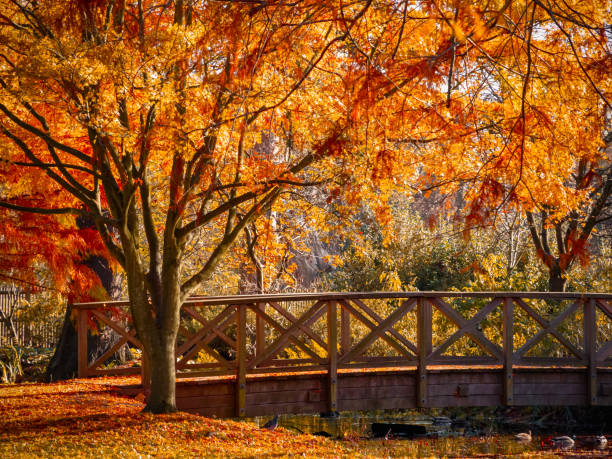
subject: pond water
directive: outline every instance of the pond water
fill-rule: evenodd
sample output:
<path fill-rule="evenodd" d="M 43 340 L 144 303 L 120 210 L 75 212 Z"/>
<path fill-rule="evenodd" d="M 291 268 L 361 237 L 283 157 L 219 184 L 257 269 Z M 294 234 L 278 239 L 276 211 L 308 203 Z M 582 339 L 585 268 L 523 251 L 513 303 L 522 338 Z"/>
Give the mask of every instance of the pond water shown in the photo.
<path fill-rule="evenodd" d="M 453 425 L 449 418 L 426 416 L 404 411 L 391 412 L 387 411 L 375 412 L 343 412 L 339 416 L 301 415 L 288 414 L 279 416 L 279 426 L 298 433 L 318 434 L 338 438 L 351 434 L 363 437 L 372 437 L 372 423 L 383 423 L 406 424 L 423 426 L 429 436 L 447 436 L 462 433 L 466 430 L 457 424 Z M 271 417 L 261 417 L 250 420 L 261 428 Z"/>
<path fill-rule="evenodd" d="M 561 450 L 552 444 L 552 438 L 563 435 L 575 435 L 575 446 L 571 448 L 572 454 L 578 454 L 589 456 L 612 457 L 612 449 L 607 445 L 603 448 L 592 442 L 596 435 L 603 434 L 612 438 L 610 431 L 605 431 L 605 425 L 596 426 L 565 419 L 557 412 L 548 413 L 544 412 L 531 413 L 527 415 L 521 414 L 518 418 L 488 409 L 453 412 L 441 410 L 431 410 L 423 412 L 412 410 L 345 412 L 336 417 L 327 417 L 319 415 L 280 415 L 278 426 L 299 434 L 313 434 L 338 439 L 354 439 L 378 441 L 372 427 L 374 423 L 389 425 L 389 431 L 384 441 L 403 442 L 410 443 L 410 448 L 415 448 L 415 455 L 428 454 L 454 456 L 481 454 L 518 454 L 538 451 L 551 453 Z M 425 433 L 418 435 L 405 436 L 400 433 L 396 434 L 391 430 L 408 424 Z M 533 440 L 528 443 L 521 443 L 516 441 L 513 434 L 533 429 Z M 249 419 L 261 428 L 272 416 Z M 547 419 L 549 423 L 543 423 L 541 419 Z"/>

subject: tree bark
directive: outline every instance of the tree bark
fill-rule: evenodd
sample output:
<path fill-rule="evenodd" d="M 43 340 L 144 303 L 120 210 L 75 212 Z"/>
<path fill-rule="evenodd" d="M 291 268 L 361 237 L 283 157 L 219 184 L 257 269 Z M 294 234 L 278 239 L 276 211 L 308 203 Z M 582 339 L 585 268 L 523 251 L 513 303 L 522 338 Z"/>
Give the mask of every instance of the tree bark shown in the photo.
<path fill-rule="evenodd" d="M 558 260 L 554 260 L 552 265 L 549 269 L 549 292 L 564 292 L 565 290 L 566 279 L 563 276 L 563 272 L 559 264 Z"/>
<path fill-rule="evenodd" d="M 168 413 L 176 411 L 175 392 L 176 373 L 175 364 L 176 360 L 175 355 L 175 345 L 174 340 L 164 339 L 161 345 L 152 350 L 152 361 L 156 364 L 150 367 L 151 392 L 150 392 L 145 410 L 155 413 Z"/>
<path fill-rule="evenodd" d="M 78 339 L 77 332 L 71 320 L 72 309 L 68 307 L 65 314 L 61 332 L 53 355 L 46 369 L 44 379 L 48 382 L 73 378 L 78 375 Z M 96 256 L 86 259 L 85 264 L 95 272 L 110 298 L 117 298 L 118 290 L 113 273 L 108 264 L 107 260 L 101 257 Z M 88 330 L 87 339 L 88 361 L 94 360 L 101 355 L 119 339 L 117 333 L 99 334 L 92 335 Z M 131 359 L 131 354 L 126 346 L 124 346 L 113 355 L 112 359 L 122 362 Z"/>

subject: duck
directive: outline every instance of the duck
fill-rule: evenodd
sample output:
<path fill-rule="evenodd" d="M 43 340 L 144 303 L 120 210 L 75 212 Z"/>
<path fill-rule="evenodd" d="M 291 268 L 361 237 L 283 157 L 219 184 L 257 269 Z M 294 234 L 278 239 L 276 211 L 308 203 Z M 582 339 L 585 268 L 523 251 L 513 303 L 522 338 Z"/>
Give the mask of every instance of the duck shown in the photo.
<path fill-rule="evenodd" d="M 574 447 L 575 442 L 575 438 L 573 435 L 572 437 L 566 436 L 559 436 L 561 437 L 556 437 L 551 439 L 551 440 L 553 447 L 564 450 L 570 449 Z"/>
<path fill-rule="evenodd" d="M 603 435 L 598 435 L 587 439 L 585 442 L 588 446 L 598 449 L 605 449 L 607 446 L 608 442 L 607 438 Z"/>
<path fill-rule="evenodd" d="M 515 440 L 520 443 L 528 443 L 532 441 L 532 433 L 530 429 L 529 431 L 525 433 L 526 432 L 519 433 L 514 436 Z"/>
<path fill-rule="evenodd" d="M 608 442 L 607 438 L 603 435 L 599 435 L 595 437 L 595 446 L 600 449 L 603 449 L 607 447 Z"/>

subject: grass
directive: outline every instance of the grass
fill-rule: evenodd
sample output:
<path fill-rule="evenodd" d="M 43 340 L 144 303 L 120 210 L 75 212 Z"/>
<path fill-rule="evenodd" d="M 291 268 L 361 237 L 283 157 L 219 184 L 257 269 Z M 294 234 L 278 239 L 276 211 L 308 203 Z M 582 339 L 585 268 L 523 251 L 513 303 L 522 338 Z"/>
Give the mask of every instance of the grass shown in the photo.
<path fill-rule="evenodd" d="M 520 445 L 505 436 L 408 440 L 368 440 L 349 433 L 341 439 L 328 439 L 305 434 L 297 434 L 281 428 L 274 431 L 262 430 L 250 423 L 208 418 L 182 413 L 156 416 L 141 412 L 144 405 L 137 399 L 121 397 L 115 391 L 118 384 L 129 382 L 127 378 L 99 378 L 83 380 L 73 380 L 49 384 L 27 383 L 0 386 L 0 457 L 13 458 L 36 457 L 266 457 L 302 456 L 307 457 L 493 457 L 497 455 L 520 457 L 558 457 L 558 453 L 535 441 L 530 447 Z M 606 452 L 578 451 L 563 454 L 572 455 L 606 457 Z"/>

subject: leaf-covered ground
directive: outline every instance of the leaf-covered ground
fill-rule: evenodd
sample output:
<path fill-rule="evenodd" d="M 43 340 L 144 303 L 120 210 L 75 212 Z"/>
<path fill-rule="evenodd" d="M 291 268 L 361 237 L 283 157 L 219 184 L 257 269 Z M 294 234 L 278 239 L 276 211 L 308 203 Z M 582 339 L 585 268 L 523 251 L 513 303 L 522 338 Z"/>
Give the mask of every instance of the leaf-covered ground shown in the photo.
<path fill-rule="evenodd" d="M 11 385 L 0 385 L 0 457 L 7 458 L 31 457 L 212 457 L 216 456 L 229 457 L 295 456 L 316 457 L 464 457 L 468 456 L 491 457 L 496 454 L 524 456 L 552 456 L 554 451 L 526 451 L 525 447 L 499 437 L 493 438 L 425 439 L 412 441 L 402 440 L 367 440 L 348 435 L 342 441 L 295 433 L 280 429 L 273 431 L 261 430 L 251 423 L 206 418 L 184 413 L 154 416 L 140 412 L 144 405 L 136 399 L 121 397 L 115 394 L 115 385 L 126 382 L 126 378 L 99 378 L 86 380 L 75 380 L 50 384 L 30 383 Z"/>

